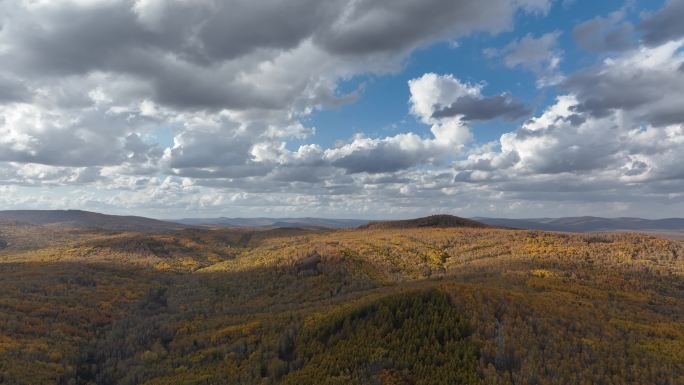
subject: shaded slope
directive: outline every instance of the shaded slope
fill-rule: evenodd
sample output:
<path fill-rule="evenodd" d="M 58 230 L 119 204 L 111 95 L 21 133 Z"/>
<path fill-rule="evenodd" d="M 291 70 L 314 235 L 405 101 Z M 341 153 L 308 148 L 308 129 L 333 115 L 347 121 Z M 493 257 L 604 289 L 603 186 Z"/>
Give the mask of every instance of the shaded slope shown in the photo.
<path fill-rule="evenodd" d="M 425 291 L 390 296 L 343 314 L 323 320 L 320 326 L 313 330 L 304 330 L 294 345 L 295 362 L 303 362 L 303 366 L 287 375 L 282 384 L 299 385 L 333 383 L 358 384 L 370 384 L 374 383 L 430 385 L 435 384 L 481 384 L 477 371 L 478 347 L 471 337 L 472 329 L 465 317 L 450 302 L 448 295 L 435 289 Z"/>

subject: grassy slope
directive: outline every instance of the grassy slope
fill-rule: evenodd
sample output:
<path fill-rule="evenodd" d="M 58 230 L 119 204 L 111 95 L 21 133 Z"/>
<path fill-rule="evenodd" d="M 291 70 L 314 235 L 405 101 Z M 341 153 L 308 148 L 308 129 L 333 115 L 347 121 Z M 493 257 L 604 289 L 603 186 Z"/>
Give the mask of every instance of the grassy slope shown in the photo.
<path fill-rule="evenodd" d="M 0 236 L 12 245 L 0 254 L 0 374 L 2 383 L 15 384 L 89 383 L 108 384 L 298 383 L 321 374 L 320 384 L 352 379 L 358 383 L 441 383 L 445 376 L 426 377 L 422 364 L 434 341 L 413 339 L 419 326 L 379 330 L 386 316 L 423 292 L 447 295 L 449 305 L 394 318 L 415 319 L 431 313 L 421 324 L 434 320 L 420 335 L 437 335 L 449 322 L 464 322 L 472 328 L 467 341 L 442 345 L 473 352 L 434 365 L 438 368 L 453 363 L 486 384 L 651 383 L 675 384 L 684 383 L 684 251 L 681 243 L 631 234 L 573 235 L 491 229 L 399 229 L 298 232 L 193 231 L 165 234 L 55 232 L 32 248 L 30 240 L 42 234 L 43 228 L 0 229 Z M 323 257 L 319 266 L 305 271 L 295 270 L 296 263 L 315 251 Z M 375 363 L 374 367 L 339 366 L 354 359 Z M 365 346 L 357 351 L 341 343 L 340 335 Z M 396 357 L 398 347 L 414 347 Z M 325 350 L 315 342 L 325 335 Z M 331 331 L 329 324 L 348 325 Z"/>

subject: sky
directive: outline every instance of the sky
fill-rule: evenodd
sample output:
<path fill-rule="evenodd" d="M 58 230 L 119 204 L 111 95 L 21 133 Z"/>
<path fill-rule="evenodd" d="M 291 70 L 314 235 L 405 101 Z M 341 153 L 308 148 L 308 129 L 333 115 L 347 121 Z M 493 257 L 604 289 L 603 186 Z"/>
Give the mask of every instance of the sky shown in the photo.
<path fill-rule="evenodd" d="M 486 217 L 633 216 L 651 218 L 684 216 L 684 22 L 684 0 L 625 1 L 563 0 L 135 0 L 0 0 L 0 209 L 77 209 L 165 218 L 198 217 L 266 217 L 407 218 L 436 213 Z"/>

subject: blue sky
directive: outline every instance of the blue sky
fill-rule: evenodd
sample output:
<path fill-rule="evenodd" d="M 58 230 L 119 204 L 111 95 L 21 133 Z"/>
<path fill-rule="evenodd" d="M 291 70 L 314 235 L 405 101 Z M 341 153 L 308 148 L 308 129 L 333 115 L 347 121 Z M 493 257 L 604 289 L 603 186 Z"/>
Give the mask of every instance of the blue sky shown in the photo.
<path fill-rule="evenodd" d="M 466 216 L 521 217 L 585 215 L 661 217 L 684 216 L 684 96 L 684 0 L 632 1 L 545 0 L 403 0 L 265 1 L 171 0 L 5 0 L 0 7 L 0 209 L 38 209 L 71 208 L 123 214 L 132 213 L 164 218 L 208 216 L 304 216 L 374 218 L 407 218 L 436 212 Z"/>

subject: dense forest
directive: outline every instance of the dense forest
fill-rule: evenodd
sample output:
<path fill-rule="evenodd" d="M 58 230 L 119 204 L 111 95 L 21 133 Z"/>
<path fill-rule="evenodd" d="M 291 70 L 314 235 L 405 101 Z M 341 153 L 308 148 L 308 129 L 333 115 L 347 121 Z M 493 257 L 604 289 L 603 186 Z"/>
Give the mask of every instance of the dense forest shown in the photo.
<path fill-rule="evenodd" d="M 684 243 L 643 234 L 571 234 L 491 228 L 383 226 L 349 230 L 303 230 L 189 229 L 150 233 L 8 223 L 0 225 L 0 312 L 0 384 L 122 384 L 504 384 L 508 385 L 615 384 L 684 385 Z"/>

